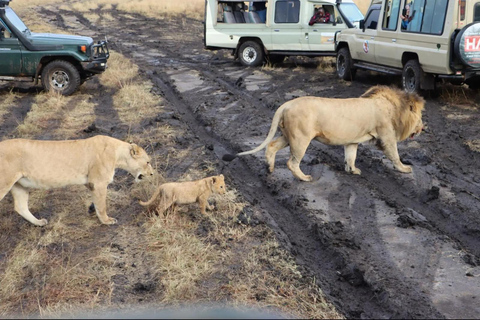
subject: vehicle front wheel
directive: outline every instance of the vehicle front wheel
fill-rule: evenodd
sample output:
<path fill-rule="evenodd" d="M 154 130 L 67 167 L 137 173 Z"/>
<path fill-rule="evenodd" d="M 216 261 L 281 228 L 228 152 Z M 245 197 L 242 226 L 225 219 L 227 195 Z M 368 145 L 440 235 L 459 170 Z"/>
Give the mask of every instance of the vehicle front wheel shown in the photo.
<path fill-rule="evenodd" d="M 262 64 L 264 60 L 264 54 L 262 46 L 258 43 L 254 41 L 246 41 L 240 45 L 238 56 L 242 65 L 247 66 L 258 66 Z"/>
<path fill-rule="evenodd" d="M 419 93 L 421 88 L 421 80 L 423 71 L 420 66 L 418 60 L 409 60 L 404 66 L 402 74 L 402 84 L 403 88 L 406 92 L 413 93 Z"/>
<path fill-rule="evenodd" d="M 342 79 L 348 81 L 350 81 L 354 79 L 356 73 L 356 69 L 354 68 L 353 67 L 353 61 L 350 54 L 349 50 L 347 47 L 343 47 L 338 51 L 337 56 L 336 63 L 337 75 Z"/>
<path fill-rule="evenodd" d="M 67 61 L 63 60 L 54 60 L 46 65 L 41 74 L 42 85 L 46 91 L 53 91 L 61 94 L 66 96 L 70 95 L 77 90 L 80 84 L 81 80 L 79 72 L 75 66 L 71 63 Z"/>

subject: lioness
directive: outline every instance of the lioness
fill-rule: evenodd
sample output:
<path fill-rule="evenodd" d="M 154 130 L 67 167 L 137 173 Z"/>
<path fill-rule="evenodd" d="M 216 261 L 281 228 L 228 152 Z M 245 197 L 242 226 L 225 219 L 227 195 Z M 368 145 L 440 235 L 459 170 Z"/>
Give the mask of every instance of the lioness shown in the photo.
<path fill-rule="evenodd" d="M 37 226 L 43 226 L 47 224 L 47 219 L 36 219 L 28 209 L 28 203 L 29 189 L 48 189 L 81 184 L 85 185 L 91 192 L 97 216 L 103 224 L 115 224 L 117 220 L 106 215 L 106 194 L 108 184 L 112 182 L 116 167 L 124 169 L 135 177 L 136 182 L 149 175 L 153 175 L 153 169 L 150 163 L 150 158 L 143 149 L 135 144 L 130 144 L 111 137 L 98 135 L 87 139 L 59 141 L 46 141 L 19 139 L 13 139 L 0 142 L 0 201 L 10 190 L 14 200 L 15 211 L 27 220 Z"/>
<path fill-rule="evenodd" d="M 311 181 L 312 177 L 303 173 L 300 169 L 299 165 L 312 139 L 331 145 L 343 145 L 345 152 L 345 171 L 355 174 L 361 174 L 361 170 L 355 167 L 355 162 L 358 144 L 363 142 L 375 140 L 380 148 L 393 163 L 395 168 L 401 172 L 408 173 L 412 171 L 411 167 L 403 164 L 400 160 L 397 148 L 397 142 L 420 133 L 423 129 L 422 112 L 425 102 L 423 98 L 418 95 L 385 86 L 375 86 L 358 98 L 341 99 L 312 97 L 301 97 L 287 102 L 280 106 L 274 115 L 268 136 L 261 145 L 252 150 L 233 155 L 227 154 L 223 156 L 223 160 L 230 161 L 236 157 L 255 153 L 266 147 L 266 160 L 271 173 L 274 169 L 275 155 L 280 150 L 290 145 L 290 157 L 286 165 L 298 179 L 305 181 Z M 273 141 L 278 126 L 281 130 L 283 135 Z"/>
<path fill-rule="evenodd" d="M 160 201 L 158 205 L 159 212 L 164 213 L 170 206 L 180 204 L 189 204 L 197 202 L 199 204 L 202 214 L 206 214 L 206 209 L 211 210 L 215 207 L 209 205 L 207 200 L 211 195 L 212 193 L 223 194 L 226 192 L 224 177 L 221 173 L 221 175 L 209 177 L 195 181 L 175 182 L 166 183 L 159 186 L 150 200 L 146 202 L 140 201 L 139 203 L 143 206 L 149 206 L 160 196 Z"/>

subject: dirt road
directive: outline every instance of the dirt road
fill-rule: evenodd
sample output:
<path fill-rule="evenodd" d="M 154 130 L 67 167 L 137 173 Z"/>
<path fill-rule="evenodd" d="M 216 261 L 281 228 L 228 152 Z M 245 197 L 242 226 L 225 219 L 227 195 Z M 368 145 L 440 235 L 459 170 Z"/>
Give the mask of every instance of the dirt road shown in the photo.
<path fill-rule="evenodd" d="M 290 58 L 276 67 L 244 68 L 226 52 L 212 52 L 203 50 L 203 26 L 201 22 L 185 18 L 174 20 L 164 18 L 152 19 L 111 10 L 114 20 L 95 25 L 79 13 L 47 7 L 41 13 L 60 27 L 77 33 L 108 37 L 111 48 L 131 58 L 175 111 L 175 117 L 163 119 L 175 126 L 178 119 L 187 124 L 200 143 L 216 154 L 229 183 L 239 190 L 276 232 L 283 246 L 293 253 L 308 274 L 314 275 L 318 285 L 347 317 L 384 318 L 480 318 L 480 201 L 479 108 L 475 100 L 457 103 L 455 97 L 447 104 L 446 94 L 434 99 L 428 97 L 423 121 L 428 125 L 427 133 L 398 145 L 401 158 L 414 166 L 413 174 L 398 173 L 380 151 L 369 145 L 359 147 L 357 165 L 363 171 L 361 176 L 350 175 L 343 171 L 343 148 L 312 143 L 301 165 L 304 172 L 313 175 L 315 181 L 307 183 L 296 180 L 286 167 L 288 149 L 278 153 L 275 173 L 267 175 L 262 152 L 226 163 L 221 160 L 223 153 L 249 150 L 264 140 L 276 108 L 291 98 L 307 95 L 341 98 L 358 97 L 375 83 L 398 85 L 397 80 L 360 71 L 355 82 L 349 83 L 338 80 L 332 69 L 322 70 L 317 59 Z M 447 95 L 457 95 L 462 98 L 461 91 L 448 91 Z"/>

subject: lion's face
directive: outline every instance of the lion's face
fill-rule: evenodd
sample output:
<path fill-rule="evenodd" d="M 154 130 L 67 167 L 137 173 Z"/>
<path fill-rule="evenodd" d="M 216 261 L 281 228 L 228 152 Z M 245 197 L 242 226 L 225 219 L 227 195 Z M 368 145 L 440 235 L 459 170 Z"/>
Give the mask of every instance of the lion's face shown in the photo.
<path fill-rule="evenodd" d="M 131 157 L 129 157 L 127 161 L 127 165 L 131 174 L 135 177 L 135 182 L 138 182 L 144 178 L 153 175 L 154 171 L 151 165 L 151 159 L 148 155 L 144 150 L 144 149 L 134 144 L 131 145 L 130 153 Z"/>
<path fill-rule="evenodd" d="M 218 176 L 212 177 L 212 191 L 215 193 L 219 194 L 223 194 L 226 192 L 226 188 L 223 174 Z"/>

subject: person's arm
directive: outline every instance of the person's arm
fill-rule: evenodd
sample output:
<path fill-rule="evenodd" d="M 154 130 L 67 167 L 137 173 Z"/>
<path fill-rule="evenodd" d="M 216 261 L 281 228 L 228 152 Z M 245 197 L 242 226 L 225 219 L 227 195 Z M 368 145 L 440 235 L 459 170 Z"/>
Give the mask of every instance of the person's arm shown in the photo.
<path fill-rule="evenodd" d="M 410 17 L 409 16 L 409 21 L 413 21 L 412 20 L 414 17 L 416 11 L 415 9 Z"/>
<path fill-rule="evenodd" d="M 330 20 L 330 13 L 326 12 L 325 13 L 324 18 L 324 22 L 329 22 Z"/>
<path fill-rule="evenodd" d="M 318 21 L 316 21 L 317 16 L 315 13 L 311 18 L 309 22 L 309 25 L 311 26 Z"/>

